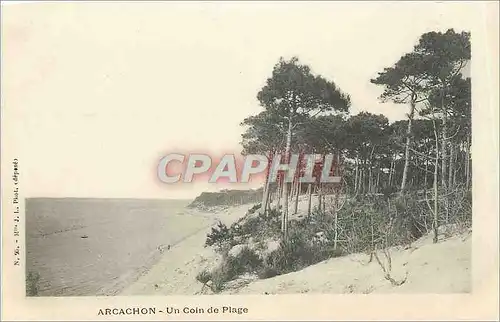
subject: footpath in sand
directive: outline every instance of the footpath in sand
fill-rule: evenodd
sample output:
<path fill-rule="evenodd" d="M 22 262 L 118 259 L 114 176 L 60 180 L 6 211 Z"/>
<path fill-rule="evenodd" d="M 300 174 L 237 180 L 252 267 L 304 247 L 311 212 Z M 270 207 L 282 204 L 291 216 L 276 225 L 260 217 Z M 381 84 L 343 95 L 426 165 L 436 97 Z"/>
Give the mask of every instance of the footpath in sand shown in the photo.
<path fill-rule="evenodd" d="M 452 236 L 445 236 L 444 232 L 440 234 L 438 243 L 433 245 L 431 233 L 412 243 L 411 248 L 395 247 L 389 249 L 391 257 L 391 277 L 398 282 L 407 279 L 402 285 L 395 286 L 385 278 L 381 267 L 374 257 L 370 262 L 370 256 L 366 254 L 353 254 L 342 257 L 329 259 L 296 272 L 261 280 L 257 280 L 241 287 L 225 289 L 221 294 L 269 294 L 314 293 L 356 293 L 360 294 L 377 293 L 462 293 L 471 291 L 471 231 Z M 203 285 L 195 279 L 197 274 L 206 268 L 217 266 L 219 258 L 212 249 L 203 247 L 210 225 L 206 228 L 196 232 L 165 252 L 162 259 L 144 275 L 124 291 L 122 295 L 189 295 L 202 294 Z M 228 225 L 243 217 L 250 206 L 244 205 L 214 214 L 198 213 L 198 215 L 214 217 L 214 222 L 219 219 Z M 379 259 L 387 268 L 387 258 L 379 251 Z"/>
<path fill-rule="evenodd" d="M 121 295 L 189 295 L 198 294 L 204 286 L 196 280 L 196 275 L 207 266 L 217 264 L 218 258 L 212 248 L 204 247 L 207 234 L 211 229 L 211 224 L 202 229 L 194 232 L 181 241 L 176 244 L 171 246 L 170 251 L 165 249 L 162 258 L 148 271 L 138 278 L 139 279 L 128 287 L 124 289 Z M 200 216 L 213 218 L 214 225 L 219 220 L 228 226 L 244 216 L 252 205 L 245 205 L 234 207 L 215 213 L 208 213 L 195 210 L 187 210 L 185 214 L 193 217 Z"/>

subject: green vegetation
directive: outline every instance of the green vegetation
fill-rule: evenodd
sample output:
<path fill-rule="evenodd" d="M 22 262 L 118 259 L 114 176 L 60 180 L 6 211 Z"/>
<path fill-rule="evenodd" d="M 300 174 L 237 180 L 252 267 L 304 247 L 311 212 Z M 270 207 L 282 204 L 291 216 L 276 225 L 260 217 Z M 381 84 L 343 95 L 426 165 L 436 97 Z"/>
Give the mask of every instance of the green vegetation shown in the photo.
<path fill-rule="evenodd" d="M 227 249 L 235 245 L 234 242 L 234 232 L 229 229 L 226 225 L 219 221 L 216 226 L 212 228 L 211 233 L 207 234 L 207 238 L 204 246 L 214 246 L 217 250 L 222 251 L 223 249 Z"/>
<path fill-rule="evenodd" d="M 225 233 L 210 234 L 207 238 L 225 246 L 216 248 L 222 256 L 221 265 L 211 272 L 203 271 L 197 278 L 202 284 L 212 280 L 212 288 L 215 293 L 223 290 L 225 284 L 245 273 L 255 274 L 262 279 L 297 271 L 327 259 L 355 253 L 371 253 L 376 250 L 385 249 L 392 246 L 407 245 L 431 231 L 433 216 L 422 192 L 413 192 L 403 195 L 395 194 L 388 198 L 382 194 L 376 195 L 362 195 L 355 199 L 347 201 L 342 208 L 337 211 L 337 226 L 331 208 L 327 206 L 325 212 L 316 207 L 310 217 L 290 221 L 290 234 L 287 242 L 283 241 L 279 220 L 282 214 L 273 208 L 267 215 L 247 216 L 229 228 L 223 225 L 217 230 Z M 463 190 L 458 190 L 453 196 L 454 203 L 448 210 L 449 215 L 448 222 L 453 224 L 455 232 L 472 227 L 471 202 L 472 198 L 470 191 L 466 196 L 462 194 Z M 277 248 L 268 251 L 265 245 L 269 240 L 277 242 Z M 243 245 L 239 253 L 234 256 L 229 253 L 232 247 L 237 245 Z"/>
<path fill-rule="evenodd" d="M 382 89 L 381 101 L 395 103 L 406 109 L 405 118 L 391 123 L 386 116 L 363 112 L 349 116 L 351 100 L 334 82 L 314 73 L 296 57 L 287 60 L 280 58 L 256 98 L 264 109 L 261 113 L 245 118 L 241 124 L 247 128 L 242 137 L 243 154 L 258 153 L 273 156 L 280 153 L 286 164 L 289 153 L 335 155 L 334 173 L 344 180 L 340 183 L 322 183 L 302 184 L 298 179 L 305 170 L 305 162 L 300 158 L 293 182 L 284 184 L 280 173 L 278 183 L 266 182 L 259 192 L 261 204 L 252 207 L 245 218 L 230 227 L 220 225 L 208 235 L 206 246 L 215 245 L 224 258 L 220 267 L 209 274 L 215 291 L 221 291 L 226 283 L 244 273 L 253 273 L 264 278 L 295 271 L 329 258 L 359 252 L 367 252 L 377 259 L 383 270 L 385 278 L 395 285 L 402 284 L 390 277 L 390 268 L 384 267 L 376 252 L 381 249 L 390 263 L 388 247 L 409 244 L 432 231 L 434 244 L 438 242 L 439 227 L 470 228 L 472 221 L 471 168 L 471 79 L 461 74 L 470 60 L 470 33 L 451 30 L 444 32 L 427 32 L 420 37 L 412 51 L 401 56 L 394 64 L 383 69 L 370 83 Z M 297 217 L 299 199 L 304 194 L 307 198 L 307 213 Z M 325 159 L 318 161 L 312 172 L 318 178 Z M 249 248 L 235 255 L 233 249 L 242 245 Z M 317 206 L 312 207 L 312 198 L 317 198 Z"/>
<path fill-rule="evenodd" d="M 238 254 L 234 256 L 226 254 L 223 257 L 222 263 L 213 272 L 203 271 L 197 275 L 197 280 L 205 284 L 209 281 L 212 281 L 211 287 L 214 292 L 220 292 L 224 287 L 225 283 L 234 279 L 246 272 L 253 273 L 257 272 L 262 267 L 262 261 L 258 255 L 254 251 L 247 247 L 243 247 Z"/>
<path fill-rule="evenodd" d="M 204 284 L 205 284 L 212 279 L 210 278 L 212 278 L 210 274 L 207 270 L 204 270 L 199 273 L 198 274 L 196 278 L 198 281 Z"/>

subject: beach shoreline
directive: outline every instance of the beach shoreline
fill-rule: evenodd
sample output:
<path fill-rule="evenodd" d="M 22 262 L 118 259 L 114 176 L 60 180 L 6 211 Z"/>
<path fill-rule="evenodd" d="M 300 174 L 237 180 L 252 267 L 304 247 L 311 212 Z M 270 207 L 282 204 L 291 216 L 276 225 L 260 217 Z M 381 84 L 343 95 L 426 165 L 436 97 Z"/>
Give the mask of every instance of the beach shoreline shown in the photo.
<path fill-rule="evenodd" d="M 218 258 L 213 249 L 204 247 L 206 236 L 212 226 L 219 221 L 229 226 L 244 216 L 252 204 L 245 204 L 243 205 L 235 206 L 213 212 L 204 211 L 196 209 L 187 209 L 186 214 L 195 217 L 210 218 L 211 223 L 189 234 L 162 254 L 157 262 L 121 291 L 118 295 L 191 295 L 200 293 L 203 285 L 196 280 L 197 273 L 201 270 L 209 263 L 217 264 Z"/>
<path fill-rule="evenodd" d="M 228 227 L 247 215 L 253 203 L 209 209 L 192 208 L 185 204 L 176 208 L 167 204 L 156 206 L 138 201 L 140 208 L 122 204 L 116 209 L 103 209 L 90 207 L 93 211 L 97 209 L 109 217 L 99 216 L 93 219 L 83 216 L 87 222 L 80 223 L 74 220 L 67 221 L 76 229 L 64 229 L 46 222 L 44 228 L 38 231 L 32 229 L 29 252 L 38 254 L 38 258 L 31 258 L 33 268 L 42 272 L 40 296 L 152 296 L 213 294 L 211 288 L 197 280 L 198 273 L 215 269 L 221 264 L 222 256 L 212 247 L 205 247 L 206 238 L 212 227 L 219 221 Z M 431 290 L 438 293 L 457 292 L 468 292 L 470 288 L 471 244 L 470 231 L 464 235 L 443 238 L 438 244 L 433 244 L 430 235 L 425 235 L 408 249 L 400 246 L 391 249 L 396 277 L 403 278 L 408 272 L 410 280 L 401 287 L 393 287 L 385 281 L 380 267 L 373 260 L 369 266 L 361 263 L 368 261 L 369 256 L 365 254 L 352 254 L 323 261 L 294 272 L 266 279 L 239 277 L 222 290 L 221 294 L 333 293 L 420 292 Z M 307 200 L 300 199 L 298 213 L 292 219 L 302 216 L 307 209 Z M 83 217 L 73 207 L 67 207 L 73 219 Z M 114 212 L 120 216 L 110 221 L 109 212 Z M 429 284 L 425 281 L 433 281 L 438 276 L 440 283 Z M 87 239 L 80 239 L 82 234 L 88 235 Z M 48 226 L 56 233 L 48 233 Z M 444 270 L 450 274 L 441 275 Z M 100 199 L 99 204 L 107 204 Z M 103 253 L 95 253 L 96 249 Z"/>
<path fill-rule="evenodd" d="M 36 294 L 27 293 L 28 296 L 109 296 L 116 295 L 144 274 L 161 259 L 169 245 L 178 244 L 191 235 L 209 228 L 213 221 L 207 214 L 196 215 L 186 207 L 189 201 L 163 200 L 144 200 L 134 199 L 120 200 L 108 199 L 35 198 L 27 200 L 26 223 L 26 272 L 27 284 L 36 284 Z M 30 275 L 39 277 L 30 279 Z"/>
<path fill-rule="evenodd" d="M 431 232 L 412 243 L 411 247 L 395 246 L 388 249 L 393 261 L 393 276 L 402 281 L 407 275 L 408 281 L 398 286 L 387 281 L 381 268 L 375 260 L 371 261 L 369 255 L 362 253 L 355 253 L 323 261 L 294 272 L 270 278 L 262 279 L 250 276 L 241 276 L 219 294 L 280 294 L 303 293 L 333 293 L 337 294 L 360 293 L 423 293 L 427 292 L 442 293 L 467 293 L 471 291 L 471 229 L 449 236 L 444 231 L 439 234 L 439 243 L 433 244 Z M 154 265 L 138 279 L 123 290 L 119 295 L 133 296 L 138 295 L 190 295 L 213 294 L 209 287 L 197 280 L 197 275 L 203 271 L 209 271 L 221 264 L 221 256 L 211 247 L 204 247 L 205 242 L 210 226 L 205 229 L 201 229 L 173 247 Z M 228 226 L 246 215 L 251 204 L 231 207 L 214 213 L 208 213 L 198 210 L 192 212 L 201 216 L 210 216 L 215 224 L 218 220 Z M 437 279 L 439 283 L 433 282 Z"/>

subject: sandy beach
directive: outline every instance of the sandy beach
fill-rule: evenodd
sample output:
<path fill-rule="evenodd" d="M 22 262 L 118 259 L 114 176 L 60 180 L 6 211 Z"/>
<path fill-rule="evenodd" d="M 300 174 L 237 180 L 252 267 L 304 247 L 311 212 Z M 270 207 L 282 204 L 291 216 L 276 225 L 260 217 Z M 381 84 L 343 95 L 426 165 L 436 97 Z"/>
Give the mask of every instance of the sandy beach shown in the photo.
<path fill-rule="evenodd" d="M 206 216 L 189 214 L 185 208 L 189 201 L 183 200 L 86 199 L 27 199 L 26 226 L 27 272 L 32 272 L 40 275 L 38 296 L 48 296 L 115 295 L 155 264 L 170 245 L 174 246 L 199 232 L 203 234 L 214 221 Z"/>
<path fill-rule="evenodd" d="M 219 258 L 212 248 L 206 248 L 203 246 L 205 242 L 207 233 L 211 230 L 208 228 L 193 234 L 178 244 L 172 247 L 167 254 L 163 255 L 160 260 L 137 280 L 126 288 L 120 295 L 187 295 L 200 294 L 204 288 L 202 284 L 196 280 L 196 276 L 204 267 L 217 265 Z M 206 217 L 210 216 L 214 225 L 218 220 L 229 226 L 240 218 L 244 217 L 251 205 L 242 205 L 223 210 L 216 213 L 210 214 L 195 210 L 190 210 L 190 214 L 195 217 Z"/>
<path fill-rule="evenodd" d="M 220 220 L 228 226 L 245 216 L 251 204 L 236 206 L 214 212 L 204 212 L 196 209 L 186 208 L 188 201 L 77 199 L 34 199 L 27 202 L 27 257 L 28 271 L 40 273 L 39 296 L 124 295 L 181 295 L 212 294 L 210 290 L 196 279 L 197 273 L 217 266 L 221 257 L 210 247 L 204 247 L 206 236 L 213 224 Z M 469 232 L 464 235 L 442 238 L 438 244 L 433 244 L 430 235 L 424 236 L 409 248 L 395 247 L 390 250 L 392 256 L 394 277 L 401 279 L 408 275 L 408 281 L 398 288 L 385 281 L 381 268 L 365 254 L 353 254 L 324 261 L 296 272 L 261 280 L 242 280 L 223 290 L 223 294 L 333 293 L 424 292 L 444 293 L 470 292 L 471 241 Z M 305 212 L 305 199 L 299 203 L 299 214 Z"/>
<path fill-rule="evenodd" d="M 298 271 L 266 279 L 240 278 L 221 294 L 270 294 L 327 293 L 347 294 L 352 293 L 466 293 L 471 291 L 471 237 L 472 231 L 468 231 L 450 237 L 441 232 L 438 244 L 433 244 L 431 234 L 425 235 L 408 247 L 397 246 L 389 249 L 392 260 L 392 277 L 400 281 L 406 278 L 406 282 L 399 286 L 393 285 L 385 279 L 380 266 L 366 254 L 353 254 L 327 260 Z M 213 249 L 203 247 L 208 228 L 192 235 L 173 247 L 168 254 L 164 254 L 158 262 L 133 283 L 124 289 L 119 295 L 181 295 L 214 294 L 196 279 L 197 273 L 218 265 L 220 258 Z M 230 208 L 212 215 L 213 221 L 220 220 L 228 226 L 245 215 L 251 204 Z M 306 212 L 306 203 L 303 199 L 299 204 L 299 214 Z M 379 252 L 379 257 L 385 261 L 383 253 Z"/>

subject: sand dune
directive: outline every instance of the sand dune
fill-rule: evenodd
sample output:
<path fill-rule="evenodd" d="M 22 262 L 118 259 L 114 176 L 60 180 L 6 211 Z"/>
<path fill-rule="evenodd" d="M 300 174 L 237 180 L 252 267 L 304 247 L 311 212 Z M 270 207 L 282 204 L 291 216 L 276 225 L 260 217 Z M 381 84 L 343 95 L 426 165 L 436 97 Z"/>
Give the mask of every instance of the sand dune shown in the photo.
<path fill-rule="evenodd" d="M 471 234 L 467 233 L 442 240 L 436 244 L 432 244 L 432 236 L 428 235 L 420 239 L 409 250 L 398 247 L 391 248 L 392 269 L 391 276 L 397 283 L 407 279 L 401 286 L 395 286 L 385 278 L 382 270 L 376 260 L 369 261 L 369 256 L 365 254 L 355 254 L 348 256 L 331 259 L 308 267 L 300 271 L 287 274 L 268 279 L 256 281 L 240 289 L 228 290 L 222 293 L 237 294 L 266 294 L 315 293 L 333 293 L 337 294 L 356 293 L 368 294 L 373 293 L 466 293 L 471 292 Z M 383 265 L 387 266 L 387 261 L 379 251 L 379 257 Z"/>
<path fill-rule="evenodd" d="M 208 267 L 216 266 L 220 258 L 212 249 L 203 247 L 209 229 L 218 219 L 229 226 L 244 216 L 251 205 L 244 205 L 210 213 L 185 208 L 186 202 L 134 200 L 102 200 L 40 199 L 27 202 L 27 259 L 28 271 L 35 271 L 41 275 L 39 296 L 93 295 L 183 295 L 206 294 L 208 289 L 195 279 L 197 274 Z M 430 236 L 425 236 L 413 244 L 411 249 L 391 248 L 392 270 L 391 275 L 397 282 L 408 276 L 406 282 L 400 286 L 394 286 L 384 278 L 382 270 L 376 261 L 368 263 L 369 255 L 357 254 L 327 260 L 299 271 L 263 280 L 258 280 L 225 289 L 222 293 L 233 294 L 327 293 L 427 292 L 441 293 L 470 291 L 471 239 L 470 233 L 441 240 L 434 245 Z M 305 211 L 301 201 L 299 214 Z"/>
<path fill-rule="evenodd" d="M 431 235 L 427 235 L 413 243 L 411 248 L 394 247 L 390 249 L 392 264 L 391 277 L 399 283 L 407 276 L 406 282 L 399 286 L 394 286 L 385 278 L 382 270 L 376 260 L 369 261 L 370 257 L 366 254 L 354 254 L 324 261 L 299 271 L 267 279 L 254 281 L 250 283 L 233 283 L 239 287 L 225 289 L 222 294 L 275 294 L 298 293 L 453 293 L 471 292 L 471 231 L 464 234 L 446 238 L 442 234 L 438 243 L 433 245 Z M 137 281 L 124 290 L 120 295 L 182 295 L 207 294 L 207 288 L 196 280 L 196 275 L 206 268 L 215 266 L 221 258 L 210 248 L 203 248 L 207 229 L 193 235 L 171 249 L 169 253 L 163 255 L 162 259 Z M 217 214 L 213 219 L 220 219 L 228 225 L 242 217 L 250 206 L 246 205 L 226 210 Z M 379 257 L 385 266 L 387 261 L 383 254 L 379 252 Z"/>
<path fill-rule="evenodd" d="M 214 265 L 218 262 L 218 257 L 211 248 L 207 248 L 203 247 L 206 239 L 206 235 L 210 230 L 209 226 L 190 236 L 180 243 L 174 246 L 146 273 L 124 290 L 120 295 L 189 295 L 198 294 L 204 286 L 196 280 L 196 276 L 202 269 L 208 265 Z M 192 210 L 188 213 L 193 216 L 208 217 L 215 223 L 219 220 L 229 226 L 240 218 L 244 216 L 250 205 L 243 205 L 218 212 L 214 214 L 208 214 L 196 210 Z"/>

